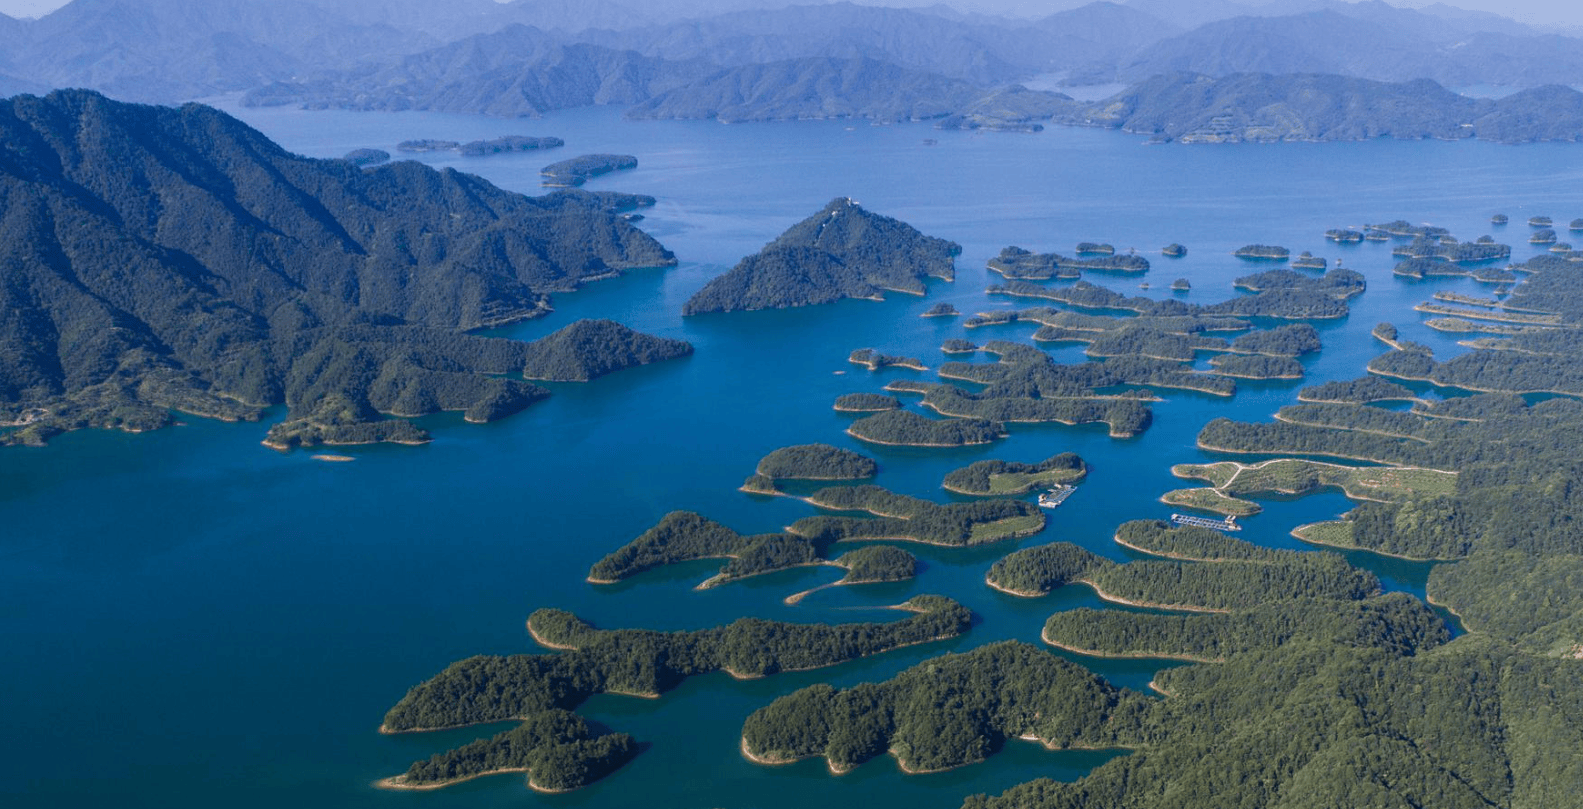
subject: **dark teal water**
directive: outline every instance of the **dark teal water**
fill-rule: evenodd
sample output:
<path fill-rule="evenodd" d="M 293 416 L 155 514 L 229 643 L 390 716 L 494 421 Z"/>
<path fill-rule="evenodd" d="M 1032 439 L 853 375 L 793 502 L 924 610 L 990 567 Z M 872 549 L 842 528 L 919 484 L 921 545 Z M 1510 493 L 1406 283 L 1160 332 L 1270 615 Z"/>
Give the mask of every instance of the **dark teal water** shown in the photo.
<path fill-rule="evenodd" d="M 1152 251 L 1175 240 L 1191 249 L 1185 260 L 1154 259 L 1153 296 L 1179 276 L 1193 281 L 1192 301 L 1218 301 L 1250 266 L 1228 255 L 1245 242 L 1277 243 L 1344 261 L 1372 282 L 1348 321 L 1323 326 L 1326 350 L 1306 361 L 1311 381 L 1354 377 L 1378 350 L 1367 330 L 1383 319 L 1447 355 L 1461 350 L 1409 310 L 1437 289 L 1480 291 L 1466 279 L 1414 283 L 1393 279 L 1386 245 L 1334 246 L 1321 240 L 1325 228 L 1402 218 L 1447 226 L 1464 239 L 1492 232 L 1527 256 L 1526 226 L 1491 231 L 1488 215 L 1583 215 L 1575 148 L 1388 142 L 1231 147 L 1146 147 L 1132 136 L 1068 129 L 1027 136 L 938 133 L 918 125 L 626 123 L 612 110 L 581 110 L 527 122 L 422 114 L 357 114 L 243 110 L 242 116 L 293 150 L 321 157 L 422 136 L 463 140 L 512 133 L 564 136 L 569 145 L 557 154 L 429 158 L 534 193 L 541 164 L 588 151 L 633 152 L 641 168 L 590 185 L 658 196 L 644 225 L 682 258 L 679 268 L 641 272 L 557 297 L 554 315 L 507 331 L 527 340 L 586 316 L 612 317 L 642 330 L 693 341 L 695 357 L 555 389 L 556 397 L 506 421 L 478 427 L 449 414 L 424 420 L 437 439 L 425 447 L 356 447 L 354 463 L 328 464 L 259 447 L 267 425 L 202 422 L 146 435 L 71 433 L 45 449 L 0 451 L 0 706 L 8 740 L 0 764 L 0 798 L 7 806 L 627 806 L 803 807 L 820 803 L 954 807 L 966 793 L 996 791 L 1038 776 L 1075 779 L 1108 755 L 1051 752 L 1016 742 L 988 762 L 937 775 L 904 777 L 887 758 L 834 778 L 818 760 L 769 770 L 737 756 L 742 718 L 776 696 L 811 683 L 877 680 L 934 655 L 1011 637 L 1033 641 L 1050 612 L 1101 603 L 1081 587 L 1036 601 L 1003 596 L 982 586 L 984 569 L 1013 548 L 1065 539 L 1122 560 L 1110 534 L 1121 521 L 1170 513 L 1155 498 L 1179 486 L 1168 466 L 1207 458 L 1192 446 L 1198 428 L 1218 414 L 1259 421 L 1293 399 L 1302 383 L 1246 384 L 1235 400 L 1168 392 L 1143 438 L 1116 442 L 1097 429 L 1019 425 L 997 446 L 948 451 L 860 447 L 841 432 L 850 419 L 829 409 L 835 396 L 933 373 L 864 371 L 844 362 L 851 349 L 870 346 L 939 365 L 945 337 L 1027 339 L 1028 325 L 964 332 L 958 320 L 917 317 L 930 304 L 949 300 L 967 313 L 1021 304 L 985 297 L 985 260 L 1007 244 L 1066 252 L 1083 239 Z M 704 628 L 747 615 L 811 622 L 886 618 L 877 608 L 921 592 L 962 599 L 983 619 L 966 637 L 815 672 L 738 683 L 722 675 L 696 679 L 658 701 L 601 696 L 582 713 L 653 746 L 613 777 L 572 795 L 538 796 L 507 775 L 426 794 L 378 792 L 369 783 L 494 728 L 385 738 L 374 728 L 405 689 L 465 655 L 532 650 L 522 622 L 538 606 L 566 608 L 607 627 Z M 814 440 L 855 447 L 881 460 L 880 485 L 939 500 L 944 473 L 979 458 L 1035 459 L 1076 450 L 1095 470 L 1038 537 L 978 550 L 913 548 L 927 566 L 913 583 L 827 589 L 790 608 L 783 596 L 836 578 L 833 569 L 797 570 L 697 593 L 712 564 L 682 566 L 602 589 L 583 583 L 588 565 L 676 508 L 695 509 L 746 532 L 774 530 L 812 511 L 799 501 L 750 497 L 735 490 L 764 452 Z M 706 280 L 838 195 L 964 244 L 957 282 L 933 284 L 931 296 L 681 320 L 680 304 Z M 1269 503 L 1240 536 L 1269 546 L 1300 547 L 1288 530 L 1348 510 L 1346 498 L 1328 494 Z M 1428 567 L 1356 555 L 1393 588 L 1421 594 Z M 1142 689 L 1162 663 L 1081 660 L 1116 683 Z"/>

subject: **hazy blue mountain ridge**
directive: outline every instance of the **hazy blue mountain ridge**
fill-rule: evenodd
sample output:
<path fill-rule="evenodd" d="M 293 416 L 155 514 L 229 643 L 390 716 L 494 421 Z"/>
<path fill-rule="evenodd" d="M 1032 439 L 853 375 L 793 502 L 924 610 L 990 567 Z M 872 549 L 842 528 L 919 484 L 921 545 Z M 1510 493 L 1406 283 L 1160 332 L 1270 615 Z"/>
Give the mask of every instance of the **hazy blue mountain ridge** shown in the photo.
<path fill-rule="evenodd" d="M 1474 137 L 1504 142 L 1583 141 L 1583 94 L 1569 88 L 1553 86 L 1524 91 L 1499 100 L 1468 98 L 1426 79 L 1396 83 L 1325 74 L 1236 74 L 1219 79 L 1187 72 L 1157 76 L 1105 100 L 1055 117 L 1055 123 L 1113 128 L 1183 142 L 1233 142 L 1299 140 L 1357 140 L 1381 137 L 1458 139 Z"/>

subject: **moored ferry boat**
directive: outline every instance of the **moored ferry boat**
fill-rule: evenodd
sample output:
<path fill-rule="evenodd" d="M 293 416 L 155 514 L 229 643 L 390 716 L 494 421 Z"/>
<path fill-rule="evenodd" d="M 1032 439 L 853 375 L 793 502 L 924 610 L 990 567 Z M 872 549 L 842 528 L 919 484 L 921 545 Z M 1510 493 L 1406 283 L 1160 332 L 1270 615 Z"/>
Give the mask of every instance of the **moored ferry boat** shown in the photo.
<path fill-rule="evenodd" d="M 1042 508 L 1055 508 L 1059 506 L 1077 490 L 1075 486 L 1062 484 L 1052 488 L 1038 497 L 1038 505 Z"/>
<path fill-rule="evenodd" d="M 1171 521 L 1177 525 L 1209 528 L 1214 530 L 1227 531 L 1239 531 L 1243 528 L 1236 523 L 1235 515 L 1229 515 L 1220 520 L 1214 520 L 1198 516 L 1172 513 Z"/>

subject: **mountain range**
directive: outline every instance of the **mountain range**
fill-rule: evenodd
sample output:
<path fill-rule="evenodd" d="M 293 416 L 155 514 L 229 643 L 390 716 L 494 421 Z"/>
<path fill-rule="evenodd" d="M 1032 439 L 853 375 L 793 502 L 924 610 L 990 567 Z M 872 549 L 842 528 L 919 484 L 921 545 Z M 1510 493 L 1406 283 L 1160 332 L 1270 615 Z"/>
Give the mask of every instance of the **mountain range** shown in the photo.
<path fill-rule="evenodd" d="M 0 393 L 0 420 L 29 424 L 7 440 L 38 440 L 60 430 L 91 426 L 142 429 L 170 423 L 170 409 L 225 418 L 256 418 L 263 406 L 286 404 L 292 418 L 275 443 L 416 439 L 413 425 L 378 417 L 463 409 L 476 422 L 506 416 L 545 394 L 533 385 L 499 376 L 523 367 L 528 355 L 520 342 L 472 336 L 466 332 L 543 314 L 550 295 L 629 268 L 673 265 L 674 256 L 616 212 L 631 202 L 617 195 L 564 192 L 533 198 L 506 192 L 475 176 L 406 161 L 365 169 L 343 160 L 314 160 L 290 154 L 239 121 L 206 106 L 156 107 L 113 101 L 90 91 L 72 90 L 0 101 Z"/>
<path fill-rule="evenodd" d="M 87 87 L 129 100 L 172 102 L 248 90 L 256 102 L 369 109 L 434 109 L 514 116 L 591 103 L 634 103 L 731 68 L 817 58 L 840 60 L 869 59 L 972 84 L 983 93 L 1018 82 L 1135 83 L 1159 74 L 1184 71 L 1219 77 L 1241 73 L 1328 73 L 1389 81 L 1431 78 L 1446 86 L 1583 84 L 1583 41 L 1541 32 L 1501 17 L 1438 4 L 1411 11 L 1372 1 L 1310 0 L 1264 4 L 1209 0 L 1100 0 L 1027 20 L 955 12 L 948 7 L 890 8 L 834 3 L 745 10 L 737 0 L 682 0 L 639 4 L 614 0 L 462 0 L 442 5 L 411 0 L 76 0 L 39 20 L 0 19 L 0 93 L 43 92 L 56 87 Z"/>

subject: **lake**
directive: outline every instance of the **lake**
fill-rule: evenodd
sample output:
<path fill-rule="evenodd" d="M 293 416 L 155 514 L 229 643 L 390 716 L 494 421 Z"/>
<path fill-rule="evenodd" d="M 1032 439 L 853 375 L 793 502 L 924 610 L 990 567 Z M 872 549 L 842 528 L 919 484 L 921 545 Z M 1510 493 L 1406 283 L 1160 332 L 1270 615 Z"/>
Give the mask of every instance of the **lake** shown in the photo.
<path fill-rule="evenodd" d="M 346 447 L 355 462 L 332 464 L 259 446 L 269 424 L 191 423 L 146 435 L 74 432 L 41 449 L 0 450 L 0 644 L 8 651 L 0 680 L 9 750 L 0 759 L 0 793 L 7 806 L 312 807 L 629 806 L 800 807 L 830 803 L 885 807 L 948 806 L 1040 776 L 1075 780 L 1111 753 L 1054 753 L 1017 741 L 986 762 L 933 776 L 903 776 L 888 757 L 832 777 L 819 759 L 774 769 L 747 763 L 736 751 L 743 718 L 777 696 L 813 683 L 878 681 L 932 656 L 1010 638 L 1036 642 L 1045 617 L 1057 610 L 1102 605 L 1085 587 L 1027 600 L 992 592 L 981 582 L 988 565 L 1016 548 L 1067 540 L 1115 559 L 1129 558 L 1110 539 L 1120 521 L 1168 516 L 1158 496 L 1188 484 L 1169 475 L 1170 464 L 1208 459 L 1193 438 L 1211 417 L 1266 420 L 1305 384 L 1357 377 L 1381 348 L 1368 331 L 1383 320 L 1445 357 L 1464 351 L 1410 309 L 1439 289 L 1488 294 L 1469 279 L 1399 280 L 1387 244 L 1330 245 L 1325 229 L 1400 218 L 1445 226 L 1465 240 L 1489 233 L 1529 257 L 1527 216 L 1583 216 L 1575 145 L 1502 146 L 1468 141 L 1145 147 L 1140 136 L 1058 128 L 1037 134 L 937 132 L 926 124 L 625 122 L 616 109 L 579 109 L 525 122 L 429 113 L 356 113 L 237 108 L 221 104 L 293 151 L 324 158 L 421 137 L 463 141 L 509 134 L 562 136 L 563 150 L 482 157 L 425 153 L 425 163 L 479 173 L 507 189 L 538 194 L 541 165 L 587 152 L 634 153 L 640 167 L 594 180 L 587 187 L 657 196 L 641 225 L 680 257 L 678 268 L 639 271 L 556 297 L 554 314 L 497 333 L 530 340 L 584 317 L 604 317 L 697 346 L 693 357 L 554 388 L 554 397 L 498 424 L 466 425 L 456 413 L 422 419 L 436 439 L 426 447 Z M 959 319 L 918 317 L 938 301 L 971 313 L 1032 304 L 985 296 L 986 260 L 1008 245 L 1068 253 L 1085 239 L 1139 250 L 1154 264 L 1145 293 L 1134 279 L 1089 277 L 1126 293 L 1165 297 L 1172 279 L 1190 279 L 1188 300 L 1207 304 L 1233 295 L 1231 279 L 1262 268 L 1229 255 L 1248 242 L 1312 251 L 1367 275 L 1370 286 L 1345 321 L 1320 324 L 1325 350 L 1304 359 L 1306 382 L 1244 383 L 1234 400 L 1168 391 L 1143 437 L 1114 441 L 1100 428 L 1018 424 L 996 445 L 950 450 L 865 447 L 842 433 L 852 417 L 831 411 L 836 396 L 935 375 L 893 368 L 873 374 L 845 360 L 864 346 L 940 365 L 944 338 L 1028 340 L 1030 324 L 964 330 Z M 895 618 L 878 608 L 924 592 L 952 596 L 982 619 L 966 636 L 821 670 L 740 683 L 722 674 L 693 679 L 657 701 L 602 695 L 579 713 L 651 746 L 614 776 L 570 795 L 533 794 L 518 776 L 498 776 L 428 793 L 384 792 L 370 783 L 499 727 L 388 737 L 375 732 L 383 713 L 411 687 L 463 656 L 534 651 L 523 621 L 537 607 L 565 608 L 603 627 L 705 628 L 748 615 L 805 623 Z M 881 462 L 880 486 L 940 501 L 946 472 L 987 457 L 1030 462 L 1070 449 L 1093 465 L 1091 476 L 1036 537 L 975 549 L 913 547 L 925 567 L 914 582 L 826 589 L 790 607 L 784 596 L 838 578 L 833 568 L 799 569 L 696 592 L 716 563 L 680 565 L 605 588 L 583 582 L 589 565 L 677 509 L 693 509 L 748 534 L 775 530 L 815 510 L 802 502 L 736 491 L 767 451 L 809 441 L 854 448 Z M 680 318 L 681 304 L 707 281 L 837 196 L 963 245 L 955 283 L 932 283 L 930 294 L 790 310 Z M 1264 545 L 1299 548 L 1289 529 L 1351 508 L 1339 493 L 1267 502 L 1239 536 Z M 1393 588 L 1421 594 L 1429 566 L 1352 554 Z M 1120 685 L 1142 689 L 1163 662 L 1076 659 Z M 1190 248 L 1182 260 L 1157 255 L 1171 241 Z M 1081 361 L 1081 346 L 1053 350 L 1062 361 Z M 1514 224 L 1493 229 L 1492 213 L 1507 212 Z"/>

